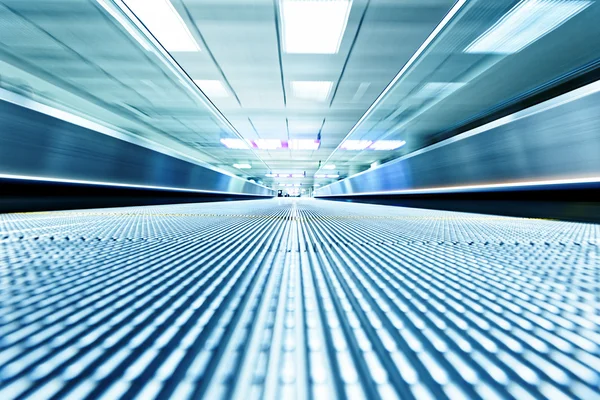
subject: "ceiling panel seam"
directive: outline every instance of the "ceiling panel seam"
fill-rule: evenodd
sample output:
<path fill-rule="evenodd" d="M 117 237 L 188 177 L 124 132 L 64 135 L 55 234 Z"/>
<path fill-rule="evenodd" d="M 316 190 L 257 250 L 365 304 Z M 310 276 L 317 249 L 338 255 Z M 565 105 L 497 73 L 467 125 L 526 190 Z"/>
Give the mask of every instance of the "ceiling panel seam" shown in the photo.
<path fill-rule="evenodd" d="M 180 0 L 178 0 L 178 4 L 180 4 L 182 8 L 185 12 L 185 16 L 188 22 L 201 44 L 219 72 L 224 82 L 227 87 L 231 92 L 236 100 L 239 106 L 242 107 L 241 102 L 236 92 L 233 88 L 226 76 L 221 66 L 217 61 L 205 40 L 204 37 L 188 9 L 186 5 Z"/>
<path fill-rule="evenodd" d="M 350 58 L 354 49 L 355 45 L 364 21 L 371 0 L 367 0 L 360 19 L 354 36 L 347 55 L 345 60 L 339 77 L 335 84 L 330 101 L 329 106 L 330 108 L 333 103 L 337 93 L 339 86 L 344 75 Z"/>
<path fill-rule="evenodd" d="M 274 12 L 274 16 L 276 35 L 277 49 L 281 83 L 283 96 L 283 101 L 284 107 L 287 107 L 287 96 L 285 86 L 282 58 L 281 47 L 280 30 L 279 9 L 278 4 L 278 0 L 273 0 Z"/>
<path fill-rule="evenodd" d="M 235 135 L 242 140 L 246 140 L 241 134 L 214 103 L 202 91 L 185 70 L 165 48 L 136 15 L 122 0 L 111 0 L 111 4 L 117 7 L 126 17 L 129 21 L 133 23 L 143 36 L 147 38 L 158 52 L 162 57 L 162 61 L 167 63 L 175 73 L 184 76 L 179 78 L 184 85 L 187 83 L 189 88 L 194 88 L 193 90 L 198 97 L 215 116 Z M 260 162 L 270 169 L 269 165 L 252 149 L 249 149 Z"/>
<path fill-rule="evenodd" d="M 433 41 L 441 34 L 444 29 L 454 18 L 469 0 L 457 0 L 443 18 L 440 22 L 428 36 L 411 57 L 403 66 L 395 76 L 379 95 L 366 111 L 354 125 L 334 150 L 330 154 L 326 160 L 319 168 L 316 173 L 319 173 L 324 165 L 326 165 L 340 147 L 357 129 L 371 114 L 378 105 L 385 99 L 387 95 L 395 85 L 421 57 L 423 53 L 427 50 Z"/>

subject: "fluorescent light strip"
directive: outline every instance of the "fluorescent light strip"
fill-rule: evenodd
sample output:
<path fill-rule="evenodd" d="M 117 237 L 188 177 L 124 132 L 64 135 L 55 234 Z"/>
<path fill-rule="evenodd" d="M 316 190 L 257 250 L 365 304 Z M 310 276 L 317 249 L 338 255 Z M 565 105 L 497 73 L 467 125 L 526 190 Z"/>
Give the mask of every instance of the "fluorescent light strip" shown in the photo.
<path fill-rule="evenodd" d="M 283 48 L 284 52 L 289 53 L 320 54 L 333 54 L 338 53 L 346 27 L 350 10 L 352 5 L 352 0 L 280 0 L 280 11 L 282 24 Z"/>
<path fill-rule="evenodd" d="M 180 52 L 191 52 L 200 51 L 199 47 L 187 26 L 177 11 L 169 0 L 124 0 L 127 5 L 133 12 L 164 47 L 167 51 Z"/>
<path fill-rule="evenodd" d="M 408 61 L 396 75 L 392 81 L 387 86 L 363 115 L 351 129 L 342 141 L 342 143 L 348 139 L 368 117 L 372 114 L 374 110 L 394 86 L 405 74 L 443 29 L 461 9 L 466 4 L 466 0 L 458 0 L 446 15 Z M 340 147 L 341 143 L 334 150 L 326 160 L 324 164 L 326 164 Z"/>
<path fill-rule="evenodd" d="M 257 148 L 263 150 L 275 150 L 280 149 L 284 146 L 283 145 L 282 141 L 278 139 L 258 139 L 251 142 L 255 148 Z"/>
<path fill-rule="evenodd" d="M 123 27 L 146 51 L 150 51 L 153 49 L 148 42 L 143 36 L 143 35 L 134 28 L 131 25 L 123 16 L 114 9 L 107 4 L 105 0 L 97 0 L 98 4 L 100 4 L 104 10 L 105 10 Z"/>
<path fill-rule="evenodd" d="M 465 185 L 425 188 L 419 189 L 394 190 L 374 192 L 360 192 L 341 194 L 336 194 L 326 195 L 322 197 L 352 196 L 363 195 L 390 194 L 406 194 L 456 192 L 483 189 L 500 189 L 534 187 L 549 186 L 572 184 L 576 184 L 595 183 L 600 184 L 600 176 L 594 176 L 596 177 L 564 179 L 549 180 L 529 181 L 514 182 L 491 184 Z"/>
<path fill-rule="evenodd" d="M 249 144 L 245 141 L 241 139 L 233 138 L 224 138 L 220 139 L 220 141 L 224 146 L 230 149 L 235 149 L 248 150 L 250 149 Z"/>
<path fill-rule="evenodd" d="M 307 176 L 303 173 L 301 174 L 299 173 L 268 173 L 264 175 L 267 177 L 286 178 L 304 178 Z"/>
<path fill-rule="evenodd" d="M 250 169 L 252 168 L 250 164 L 244 163 L 240 163 L 242 164 L 233 164 L 233 167 L 239 169 Z"/>
<path fill-rule="evenodd" d="M 328 170 L 332 170 L 336 168 L 336 165 L 332 164 L 327 164 L 329 165 L 326 165 L 322 168 Z"/>
<path fill-rule="evenodd" d="M 288 143 L 288 148 L 294 150 L 318 150 L 320 147 L 320 140 L 300 139 L 291 139 Z"/>
<path fill-rule="evenodd" d="M 314 178 L 337 178 L 340 176 L 337 174 L 316 174 L 315 173 Z"/>
<path fill-rule="evenodd" d="M 258 139 L 253 141 L 234 138 L 224 138 L 219 140 L 225 146 L 232 149 L 248 149 L 251 147 L 263 150 L 276 150 L 288 148 L 294 150 L 317 150 L 320 146 L 320 140 L 295 140 L 285 141 L 277 139 Z"/>
<path fill-rule="evenodd" d="M 212 98 L 224 98 L 230 96 L 227 90 L 221 81 L 217 80 L 194 80 L 194 82 L 202 91 L 207 97 Z"/>
<path fill-rule="evenodd" d="M 592 4 L 592 1 L 538 0 L 522 0 L 495 24 L 465 49 L 466 53 L 485 53 L 510 54 L 518 52 L 560 26 Z"/>
<path fill-rule="evenodd" d="M 64 178 L 53 178 L 36 176 L 5 174 L 0 174 L 0 179 L 9 179 L 33 181 L 51 182 L 60 183 L 81 184 L 99 186 L 104 186 L 130 188 L 134 188 L 160 190 L 165 190 L 182 192 L 205 193 L 232 194 L 260 196 L 265 196 L 260 194 L 229 192 L 205 190 L 194 189 L 174 187 L 158 186 L 149 185 L 131 184 L 116 183 L 101 181 L 95 181 L 79 180 Z M 261 185 L 256 184 L 256 185 L 272 191 L 271 189 Z"/>
<path fill-rule="evenodd" d="M 299 99 L 317 101 L 321 102 L 327 99 L 331 91 L 334 82 L 328 81 L 292 81 L 291 86 L 292 92 L 295 97 Z"/>
<path fill-rule="evenodd" d="M 367 148 L 370 150 L 384 151 L 389 150 L 394 150 L 399 148 L 405 145 L 406 143 L 405 141 L 401 140 L 379 140 L 374 142 Z"/>
<path fill-rule="evenodd" d="M 370 146 L 373 142 L 369 140 L 345 140 L 340 146 L 341 149 L 346 150 L 353 151 L 357 151 L 364 150 Z"/>

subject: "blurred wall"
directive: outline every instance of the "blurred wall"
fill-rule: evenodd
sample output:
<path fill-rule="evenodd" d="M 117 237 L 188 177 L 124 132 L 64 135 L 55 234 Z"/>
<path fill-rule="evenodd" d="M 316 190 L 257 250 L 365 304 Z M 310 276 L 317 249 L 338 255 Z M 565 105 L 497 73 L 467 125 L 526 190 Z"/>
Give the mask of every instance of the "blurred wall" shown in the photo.
<path fill-rule="evenodd" d="M 63 120 L 33 109 L 34 101 L 27 107 L 0 100 L 0 177 L 5 178 L 24 176 L 48 179 L 56 179 L 106 182 L 125 185 L 137 185 L 191 190 L 211 193 L 236 194 L 258 196 L 274 196 L 274 191 L 241 178 L 229 175 L 110 136 Z"/>
<path fill-rule="evenodd" d="M 434 188 L 442 192 L 447 188 L 472 185 L 499 184 L 549 180 L 600 180 L 600 81 L 594 83 L 433 145 L 372 169 L 319 189 L 315 193 L 315 197 L 358 195 L 372 193 L 390 193 Z"/>

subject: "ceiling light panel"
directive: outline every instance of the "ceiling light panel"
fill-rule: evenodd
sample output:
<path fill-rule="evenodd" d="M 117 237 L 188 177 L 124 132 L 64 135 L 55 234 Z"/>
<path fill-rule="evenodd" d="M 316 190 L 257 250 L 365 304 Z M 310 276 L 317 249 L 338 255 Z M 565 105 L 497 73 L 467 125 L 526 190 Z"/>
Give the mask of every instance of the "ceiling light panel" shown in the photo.
<path fill-rule="evenodd" d="M 350 10 L 352 5 L 352 0 L 280 0 L 280 6 L 282 26 L 284 52 L 289 53 L 322 54 L 333 54 L 338 53 L 346 27 Z"/>
<path fill-rule="evenodd" d="M 495 24 L 464 50 L 468 53 L 488 53 L 509 54 L 518 52 L 532 43 L 558 27 L 590 5 L 593 1 L 563 0 L 522 0 Z"/>
<path fill-rule="evenodd" d="M 201 51 L 194 38 L 181 17 L 169 0 L 125 0 L 126 4 L 138 18 L 163 46 L 167 51 L 174 52 L 188 52 Z"/>
<path fill-rule="evenodd" d="M 328 97 L 331 91 L 334 82 L 328 81 L 292 81 L 291 84 L 292 92 L 295 97 L 299 99 L 317 101 L 325 101 Z"/>
<path fill-rule="evenodd" d="M 369 140 L 345 140 L 340 146 L 341 149 L 344 150 L 358 151 L 363 150 L 369 147 L 373 142 Z"/>
<path fill-rule="evenodd" d="M 279 149 L 283 147 L 282 141 L 277 139 L 257 139 L 252 142 L 256 148 L 263 150 L 274 150 Z"/>
<path fill-rule="evenodd" d="M 221 143 L 226 147 L 230 149 L 242 149 L 246 150 L 250 149 L 250 148 L 247 142 L 241 139 L 231 138 L 224 138 L 220 139 Z"/>
<path fill-rule="evenodd" d="M 336 168 L 336 165 L 332 164 L 327 164 L 329 165 L 325 165 L 323 168 L 323 169 L 332 170 Z"/>
<path fill-rule="evenodd" d="M 320 140 L 300 139 L 293 139 L 288 142 L 288 148 L 292 149 L 293 150 L 318 150 L 320 146 Z"/>
<path fill-rule="evenodd" d="M 228 97 L 229 93 L 221 81 L 217 80 L 193 80 L 196 84 L 208 98 L 221 98 Z"/>
<path fill-rule="evenodd" d="M 233 164 L 233 167 L 239 169 L 250 169 L 252 168 L 250 164 L 245 163 L 242 163 L 238 164 Z"/>
<path fill-rule="evenodd" d="M 374 150 L 378 150 L 382 151 L 387 150 L 394 150 L 399 148 L 405 145 L 406 143 L 405 141 L 401 140 L 380 140 L 374 142 L 370 145 L 368 149 Z"/>

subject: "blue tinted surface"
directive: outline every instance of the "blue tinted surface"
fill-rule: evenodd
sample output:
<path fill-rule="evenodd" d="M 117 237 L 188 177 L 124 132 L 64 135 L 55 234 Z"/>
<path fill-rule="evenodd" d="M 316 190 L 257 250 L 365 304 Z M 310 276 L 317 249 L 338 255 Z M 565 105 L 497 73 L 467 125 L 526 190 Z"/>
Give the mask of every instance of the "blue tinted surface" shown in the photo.
<path fill-rule="evenodd" d="M 600 225 L 305 200 L 274 200 L 0 215 L 0 398 L 143 398 L 343 398 L 484 399 L 599 398 L 600 344 Z"/>

